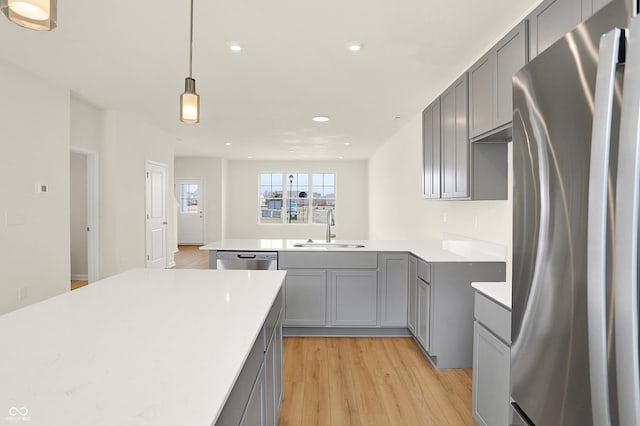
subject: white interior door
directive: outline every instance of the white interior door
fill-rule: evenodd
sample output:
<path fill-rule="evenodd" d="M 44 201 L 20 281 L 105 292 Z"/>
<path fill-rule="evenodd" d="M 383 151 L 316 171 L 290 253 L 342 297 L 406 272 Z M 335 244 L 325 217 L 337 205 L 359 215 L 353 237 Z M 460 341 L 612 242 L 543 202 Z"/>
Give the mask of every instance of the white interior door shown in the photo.
<path fill-rule="evenodd" d="M 147 161 L 146 166 L 146 268 L 166 268 L 167 217 L 166 188 L 167 166 L 159 163 Z"/>
<path fill-rule="evenodd" d="M 178 216 L 178 244 L 204 244 L 204 194 L 202 178 L 176 178 L 176 197 L 179 203 Z"/>

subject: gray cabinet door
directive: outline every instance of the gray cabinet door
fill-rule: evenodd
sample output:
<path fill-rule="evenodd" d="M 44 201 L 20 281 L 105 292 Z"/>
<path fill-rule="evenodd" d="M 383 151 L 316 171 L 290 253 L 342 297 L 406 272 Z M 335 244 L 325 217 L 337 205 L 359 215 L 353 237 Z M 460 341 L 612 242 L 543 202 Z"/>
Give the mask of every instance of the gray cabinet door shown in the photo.
<path fill-rule="evenodd" d="M 329 271 L 330 301 L 330 325 L 335 326 L 377 326 L 377 270 L 335 270 Z"/>
<path fill-rule="evenodd" d="M 441 95 L 442 105 L 442 172 L 441 176 L 442 198 L 465 198 L 469 196 L 468 186 L 469 166 L 468 111 L 467 73 L 465 73 L 457 80 Z"/>
<path fill-rule="evenodd" d="M 510 350 L 508 346 L 497 338 L 489 331 L 477 322 L 474 322 L 473 346 L 474 350 L 473 358 L 472 413 L 479 425 L 509 425 L 509 390 L 510 368 Z"/>
<path fill-rule="evenodd" d="M 438 199 L 441 195 L 441 114 L 440 96 L 423 111 L 423 195 L 425 198 Z"/>
<path fill-rule="evenodd" d="M 492 49 L 474 64 L 469 70 L 469 136 L 473 138 L 494 128 L 495 126 L 494 120 L 495 76 L 495 50 Z"/>
<path fill-rule="evenodd" d="M 239 426 L 265 426 L 265 376 L 264 365 L 262 365 L 260 369 L 249 398 L 244 412 Z"/>
<path fill-rule="evenodd" d="M 275 396 L 276 372 L 275 373 L 276 353 L 276 333 L 274 332 L 269 340 L 264 358 L 265 380 L 265 399 L 264 403 L 265 407 L 265 425 L 270 426 L 275 425 L 275 407 L 276 403 Z"/>
<path fill-rule="evenodd" d="M 380 254 L 379 259 L 380 270 L 381 312 L 380 325 L 383 327 L 407 327 L 407 300 L 408 278 L 408 254 Z"/>
<path fill-rule="evenodd" d="M 430 333 L 431 299 L 431 285 L 419 279 L 418 281 L 417 322 L 417 340 L 428 353 L 430 350 Z"/>
<path fill-rule="evenodd" d="M 407 322 L 408 328 L 415 337 L 416 335 L 417 309 L 417 295 L 418 287 L 417 264 L 417 259 L 413 256 L 409 255 L 409 287 L 407 303 L 408 304 L 407 315 Z"/>
<path fill-rule="evenodd" d="M 513 29 L 495 46 L 496 76 L 496 81 L 494 117 L 494 128 L 507 124 L 512 122 L 513 115 L 512 98 L 512 80 L 513 74 L 519 70 L 527 63 L 528 57 L 527 53 L 528 51 L 527 22 L 525 19 Z"/>
<path fill-rule="evenodd" d="M 545 0 L 528 16 L 529 24 L 529 41 L 530 47 L 529 52 L 530 58 L 534 58 L 552 44 L 559 39 L 576 26 L 591 13 L 591 7 L 588 6 L 588 2 L 580 0 Z"/>
<path fill-rule="evenodd" d="M 288 270 L 285 280 L 284 291 L 284 326 L 326 326 L 326 299 L 327 295 L 326 282 L 326 272 L 323 270 Z"/>
<path fill-rule="evenodd" d="M 283 314 L 281 314 L 276 327 L 275 334 L 276 338 L 275 343 L 275 367 L 274 371 L 275 379 L 275 388 L 274 392 L 275 402 L 274 421 L 277 426 L 278 422 L 284 387 L 283 366 L 284 359 L 283 356 L 283 344 L 282 321 Z"/>

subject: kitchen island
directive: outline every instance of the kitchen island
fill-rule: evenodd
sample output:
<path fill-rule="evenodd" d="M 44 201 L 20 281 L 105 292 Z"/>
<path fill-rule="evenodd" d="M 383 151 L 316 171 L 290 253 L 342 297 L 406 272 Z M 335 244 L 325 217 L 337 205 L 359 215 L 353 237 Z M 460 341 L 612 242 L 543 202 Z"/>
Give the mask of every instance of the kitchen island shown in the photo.
<path fill-rule="evenodd" d="M 34 425 L 211 425 L 227 410 L 226 405 L 237 391 L 234 385 L 243 377 L 245 363 L 254 357 L 255 348 L 262 354 L 268 338 L 267 323 L 271 323 L 270 331 L 274 331 L 273 306 L 281 300 L 281 287 L 286 273 L 278 271 L 156 270 L 140 269 L 113 276 L 82 288 L 0 316 L 0 419 L 8 421 L 27 421 Z M 272 366 L 259 366 L 260 371 L 272 371 Z"/>

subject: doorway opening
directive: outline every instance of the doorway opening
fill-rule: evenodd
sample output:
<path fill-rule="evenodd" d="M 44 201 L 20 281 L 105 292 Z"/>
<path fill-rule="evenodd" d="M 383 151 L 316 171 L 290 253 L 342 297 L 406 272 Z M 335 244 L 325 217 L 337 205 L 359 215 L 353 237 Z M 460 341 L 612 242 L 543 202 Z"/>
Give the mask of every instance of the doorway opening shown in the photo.
<path fill-rule="evenodd" d="M 95 281 L 99 278 L 98 255 L 98 156 L 97 152 L 78 147 L 71 147 L 70 152 L 70 261 L 71 291 Z"/>

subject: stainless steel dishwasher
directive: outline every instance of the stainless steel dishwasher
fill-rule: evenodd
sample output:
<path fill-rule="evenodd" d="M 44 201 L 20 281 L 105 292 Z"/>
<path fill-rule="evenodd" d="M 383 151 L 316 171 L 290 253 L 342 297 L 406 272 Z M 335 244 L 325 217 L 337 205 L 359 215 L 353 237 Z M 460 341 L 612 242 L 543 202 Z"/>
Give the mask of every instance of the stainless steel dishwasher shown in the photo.
<path fill-rule="evenodd" d="M 217 251 L 216 256 L 216 265 L 218 270 L 277 270 L 277 252 L 266 252 L 260 251 L 256 252 L 238 251 Z"/>

